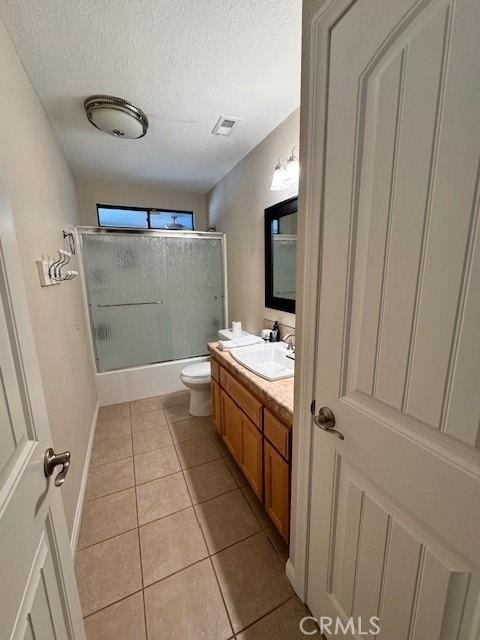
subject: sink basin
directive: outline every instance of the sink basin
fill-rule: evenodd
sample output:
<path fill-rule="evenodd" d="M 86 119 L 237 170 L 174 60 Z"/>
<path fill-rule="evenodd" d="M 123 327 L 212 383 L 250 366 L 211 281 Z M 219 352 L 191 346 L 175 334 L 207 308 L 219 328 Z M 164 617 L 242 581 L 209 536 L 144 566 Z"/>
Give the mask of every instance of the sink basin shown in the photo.
<path fill-rule="evenodd" d="M 243 347 L 231 350 L 232 357 L 239 363 L 254 373 L 270 381 L 294 377 L 294 359 L 291 358 L 292 352 L 287 350 L 287 345 L 284 343 L 266 343 L 264 344 L 254 345 L 247 347 Z"/>

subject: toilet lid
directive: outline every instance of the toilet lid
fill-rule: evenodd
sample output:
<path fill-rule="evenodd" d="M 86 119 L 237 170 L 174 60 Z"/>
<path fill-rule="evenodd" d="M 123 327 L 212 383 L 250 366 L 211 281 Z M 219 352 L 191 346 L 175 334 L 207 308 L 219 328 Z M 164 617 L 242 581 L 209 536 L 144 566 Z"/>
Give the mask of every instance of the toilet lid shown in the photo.
<path fill-rule="evenodd" d="M 203 378 L 211 376 L 211 367 L 210 362 L 202 362 L 186 366 L 182 371 L 182 374 L 187 377 L 194 378 Z"/>

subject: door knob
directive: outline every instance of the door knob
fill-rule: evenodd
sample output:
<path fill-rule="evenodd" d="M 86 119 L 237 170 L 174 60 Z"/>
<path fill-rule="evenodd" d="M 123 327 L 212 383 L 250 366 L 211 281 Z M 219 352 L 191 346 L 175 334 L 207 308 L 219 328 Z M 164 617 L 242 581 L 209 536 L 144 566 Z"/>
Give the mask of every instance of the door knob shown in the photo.
<path fill-rule="evenodd" d="M 68 451 L 58 454 L 56 454 L 53 448 L 48 448 L 45 453 L 44 462 L 44 472 L 46 477 L 52 476 L 56 467 L 61 466 L 62 468 L 55 478 L 54 482 L 55 486 L 59 487 L 63 485 L 70 466 L 71 457 L 71 453 Z"/>
<path fill-rule="evenodd" d="M 335 435 L 337 437 L 342 440 L 344 440 L 344 435 L 339 431 L 334 428 L 336 423 L 335 416 L 331 409 L 327 407 L 320 407 L 318 414 L 313 417 L 315 424 L 320 428 Z"/>

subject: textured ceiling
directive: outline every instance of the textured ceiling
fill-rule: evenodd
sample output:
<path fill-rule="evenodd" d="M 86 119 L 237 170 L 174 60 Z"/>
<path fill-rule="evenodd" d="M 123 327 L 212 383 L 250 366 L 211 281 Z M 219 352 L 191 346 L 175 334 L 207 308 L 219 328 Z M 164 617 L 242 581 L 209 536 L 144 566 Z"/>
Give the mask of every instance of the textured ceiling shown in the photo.
<path fill-rule="evenodd" d="M 206 191 L 222 178 L 231 168 L 299 105 L 301 17 L 301 0 L 0 0 L 0 13 L 35 89 L 39 95 L 56 130 L 76 176 L 157 183 L 173 188 Z M 84 98 L 95 93 L 113 94 L 131 101 L 141 107 L 149 116 L 150 128 L 146 137 L 136 141 L 118 140 L 95 130 L 86 120 L 82 105 Z M 219 115 L 237 116 L 243 119 L 229 138 L 209 135 Z"/>

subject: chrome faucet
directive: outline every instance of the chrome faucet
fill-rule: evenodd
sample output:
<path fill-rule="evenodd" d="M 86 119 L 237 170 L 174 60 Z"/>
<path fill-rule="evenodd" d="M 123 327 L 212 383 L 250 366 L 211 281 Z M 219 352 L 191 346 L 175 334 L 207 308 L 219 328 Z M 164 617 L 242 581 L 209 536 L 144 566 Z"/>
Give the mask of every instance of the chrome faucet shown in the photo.
<path fill-rule="evenodd" d="M 294 347 L 295 334 L 293 333 L 288 333 L 287 335 L 283 337 L 282 341 L 286 343 L 287 343 L 287 351 L 289 351 L 295 353 L 295 345 Z"/>

